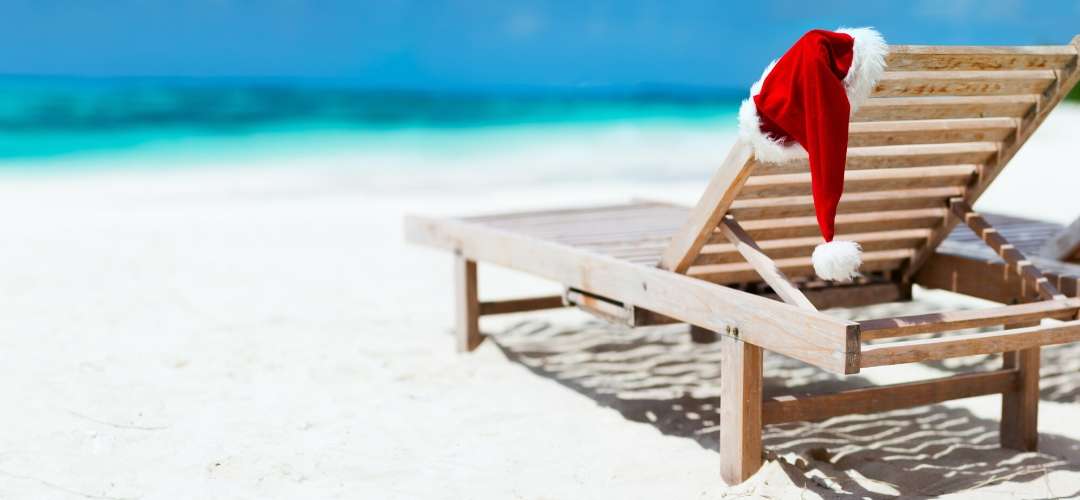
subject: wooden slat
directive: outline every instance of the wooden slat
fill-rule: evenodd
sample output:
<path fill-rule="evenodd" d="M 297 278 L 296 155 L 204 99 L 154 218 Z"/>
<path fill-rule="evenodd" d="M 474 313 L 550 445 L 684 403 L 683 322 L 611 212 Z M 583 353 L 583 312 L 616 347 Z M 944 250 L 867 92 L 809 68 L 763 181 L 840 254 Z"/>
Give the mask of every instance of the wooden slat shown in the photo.
<path fill-rule="evenodd" d="M 1080 319 L 1056 324 L 989 332 L 964 334 L 926 339 L 910 340 L 863 346 L 861 356 L 863 368 L 909 363 L 991 353 L 1020 350 L 1033 347 L 1060 344 L 1080 340 Z"/>
<path fill-rule="evenodd" d="M 758 273 L 750 264 L 741 263 L 693 266 L 686 272 L 689 276 L 710 282 L 722 284 L 739 283 L 753 283 L 762 281 Z M 913 252 L 909 249 L 902 249 L 877 252 L 863 252 L 860 272 L 868 272 L 890 270 L 898 268 Z M 774 261 L 778 269 L 785 274 L 796 276 L 809 276 L 814 274 L 811 258 L 799 257 L 798 258 L 780 259 Z"/>
<path fill-rule="evenodd" d="M 525 312 L 539 310 L 552 309 L 565 307 L 562 295 L 548 296 L 534 297 L 493 301 L 484 301 L 479 303 L 479 313 L 481 316 L 486 315 L 494 315 Z"/>
<path fill-rule="evenodd" d="M 1028 114 L 1039 102 L 1039 97 L 1035 95 L 1008 95 L 1006 96 L 961 96 L 872 98 L 861 104 L 852 120 L 856 122 L 887 120 L 916 120 L 962 118 L 1003 117 L 1020 118 Z"/>
<path fill-rule="evenodd" d="M 906 189 L 957 186 L 965 186 L 979 169 L 977 165 L 945 165 L 947 166 L 897 168 L 874 170 L 854 170 L 845 173 L 844 193 Z M 740 194 L 740 199 L 786 197 L 790 196 L 809 195 L 812 177 L 807 172 L 792 174 L 752 176 L 746 181 Z"/>
<path fill-rule="evenodd" d="M 740 337 L 750 343 L 837 373 L 854 373 L 858 366 L 858 333 L 856 324 L 818 312 L 805 310 L 755 295 L 664 270 L 632 263 L 559 244 L 479 224 L 450 219 L 434 219 L 411 216 L 405 220 L 405 235 L 410 242 L 456 251 L 468 258 L 518 270 L 627 304 L 633 304 L 681 321 L 720 332 L 733 328 L 738 329 Z"/>
<path fill-rule="evenodd" d="M 1044 318 L 1063 319 L 1075 319 L 1080 303 L 1079 299 L 1065 299 L 983 309 L 954 311 L 860 321 L 862 341 L 965 329 L 1004 325 L 1009 326 L 1030 323 Z"/>
<path fill-rule="evenodd" d="M 610 214 L 619 214 L 642 209 L 653 209 L 670 207 L 671 205 L 658 202 L 641 201 L 636 203 L 598 206 L 583 206 L 563 208 L 515 211 L 466 217 L 461 219 L 470 222 L 481 222 L 498 227 L 508 227 L 516 223 L 527 225 L 539 222 L 575 220 L 581 217 L 591 217 Z"/>
<path fill-rule="evenodd" d="M 1018 124 L 1017 118 L 990 117 L 988 118 L 969 118 L 867 122 L 852 122 L 849 128 L 849 147 L 943 143 L 960 142 L 999 142 L 1015 131 Z"/>
<path fill-rule="evenodd" d="M 906 229 L 880 232 L 844 234 L 843 239 L 858 242 L 865 252 L 910 248 L 927 238 L 930 233 L 930 229 Z M 779 259 L 812 255 L 813 248 L 825 241 L 818 235 L 808 237 L 766 240 L 757 243 L 763 252 L 772 259 Z M 731 244 L 720 243 L 705 246 L 693 265 L 721 264 L 741 261 L 742 258 Z"/>
<path fill-rule="evenodd" d="M 695 259 L 700 249 L 707 241 L 750 174 L 751 160 L 753 153 L 750 145 L 741 140 L 737 140 L 731 151 L 711 178 L 704 192 L 682 228 L 673 235 L 669 244 L 662 255 L 659 267 L 678 273 L 684 272 Z"/>
<path fill-rule="evenodd" d="M 762 407 L 762 418 L 765 425 L 799 421 L 817 421 L 843 415 L 877 413 L 938 403 L 958 399 L 1015 391 L 1018 378 L 1016 370 L 1004 369 L 985 373 L 968 373 L 930 380 L 846 390 L 835 393 L 818 395 L 796 395 L 772 397 L 765 400 Z"/>
<path fill-rule="evenodd" d="M 979 214 L 973 211 L 963 199 L 955 198 L 950 201 L 950 208 L 957 218 L 965 223 L 1006 262 L 1015 266 L 1021 274 L 1034 283 L 1040 295 L 1045 299 L 1064 297 L 1042 272 L 1011 244 Z"/>
<path fill-rule="evenodd" d="M 848 148 L 846 167 L 848 172 L 857 170 L 932 166 L 962 164 L 982 164 L 992 159 L 998 153 L 998 144 L 991 142 L 974 142 L 966 143 L 928 144 L 854 147 Z M 809 173 L 808 161 L 804 155 L 801 159 L 776 164 L 755 162 L 752 172 L 754 176 L 797 173 Z"/>
<path fill-rule="evenodd" d="M 1076 51 L 1067 46 L 1055 45 L 1033 46 L 927 46 L 891 45 L 886 60 L 889 71 L 952 70 L 1017 70 L 1040 69 L 1060 69 L 1076 58 Z"/>
<path fill-rule="evenodd" d="M 878 97 L 925 96 L 950 95 L 954 96 L 1034 94 L 1042 94 L 1057 77 L 1053 70 L 1014 70 L 1012 71 L 888 71 L 880 78 L 872 96 Z"/>
<path fill-rule="evenodd" d="M 753 240 L 731 216 L 726 216 L 719 225 L 719 230 L 729 241 L 761 278 L 786 303 L 806 310 L 817 310 L 814 306 L 797 287 L 790 282 L 778 265 L 763 252 Z"/>
<path fill-rule="evenodd" d="M 593 231 L 588 231 L 588 224 L 573 229 L 565 228 L 560 231 L 551 232 L 513 231 L 536 237 L 573 245 L 580 246 L 615 241 L 642 241 L 669 238 L 677 229 L 677 223 L 673 220 L 666 219 L 661 221 L 651 221 L 644 220 L 637 223 L 629 221 L 617 226 L 592 225 Z"/>
<path fill-rule="evenodd" d="M 945 207 L 947 199 L 963 195 L 963 188 L 956 186 L 945 187 L 844 193 L 837 208 L 837 214 L 871 211 Z M 814 214 L 813 198 L 809 195 L 772 198 L 761 198 L 739 199 L 732 203 L 729 214 L 743 221 L 758 219 L 809 216 Z"/>
<path fill-rule="evenodd" d="M 591 227 L 616 228 L 631 223 L 638 225 L 645 221 L 652 223 L 677 221 L 681 222 L 685 217 L 688 209 L 680 207 L 641 205 L 623 205 L 618 207 L 600 206 L 582 210 L 571 215 L 538 215 L 531 217 L 518 217 L 508 220 L 483 221 L 492 226 L 533 234 L 558 234 L 568 232 L 579 232 Z"/>
<path fill-rule="evenodd" d="M 870 212 L 836 215 L 835 222 L 837 235 L 902 229 L 923 228 L 931 227 L 939 223 L 945 217 L 946 209 L 933 208 L 880 212 Z M 746 222 L 743 226 L 751 236 L 761 244 L 765 240 L 814 236 L 819 232 L 817 217 L 799 217 L 795 218 L 754 220 Z M 710 242 L 717 243 L 725 241 L 722 235 L 716 234 Z"/>
<path fill-rule="evenodd" d="M 1080 216 L 1054 236 L 1048 239 L 1039 250 L 1038 254 L 1043 257 L 1063 261 L 1072 260 L 1080 250 Z"/>

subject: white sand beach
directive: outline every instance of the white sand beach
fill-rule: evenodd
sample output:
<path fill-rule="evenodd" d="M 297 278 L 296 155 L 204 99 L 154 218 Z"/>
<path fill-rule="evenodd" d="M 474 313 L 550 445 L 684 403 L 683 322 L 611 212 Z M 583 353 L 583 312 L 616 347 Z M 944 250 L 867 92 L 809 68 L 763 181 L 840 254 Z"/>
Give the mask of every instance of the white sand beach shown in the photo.
<path fill-rule="evenodd" d="M 824 498 L 851 497 L 1068 498 L 1080 495 L 1080 345 L 1044 350 L 1040 453 L 1019 453 L 997 447 L 999 397 L 985 397 L 908 410 L 765 428 L 765 446 L 773 458 L 748 483 L 730 488 L 720 479 L 717 433 L 718 352 L 714 345 L 692 345 L 682 326 L 622 331 L 572 310 L 484 319 L 483 329 L 493 337 L 472 355 L 453 351 L 449 254 L 404 244 L 401 225 L 405 213 L 444 215 L 602 203 L 649 196 L 692 204 L 730 139 L 629 136 L 590 147 L 572 138 L 547 148 L 503 148 L 492 158 L 458 157 L 442 169 L 409 169 L 397 163 L 427 161 L 413 158 L 323 157 L 314 155 L 257 165 L 71 172 L 0 177 L 1 365 L 0 389 L 10 403 L 0 417 L 0 498 L 66 499 L 269 498 L 309 499 Z M 1067 223 L 1079 215 L 1080 107 L 1057 109 L 976 208 Z M 874 369 L 844 379 L 779 356 L 770 356 L 766 366 L 767 391 L 846 386 L 940 376 L 998 361 L 982 358 Z M 557 292 L 558 286 L 497 268 L 481 267 L 481 297 L 498 298 Z M 863 317 L 977 303 L 939 292 L 918 292 L 914 303 L 835 313 Z M 595 162 L 604 164 L 587 176 L 574 173 Z M 648 146 L 622 152 L 617 145 L 641 143 Z M 474 160 L 485 168 L 457 168 Z M 638 176 L 658 164 L 655 177 Z"/>

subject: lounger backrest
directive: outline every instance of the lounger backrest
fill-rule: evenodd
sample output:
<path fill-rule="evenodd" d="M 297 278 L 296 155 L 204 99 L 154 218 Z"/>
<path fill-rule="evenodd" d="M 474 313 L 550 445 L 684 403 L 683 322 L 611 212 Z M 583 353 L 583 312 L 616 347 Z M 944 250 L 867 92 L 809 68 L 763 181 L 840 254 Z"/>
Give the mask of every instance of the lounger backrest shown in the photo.
<path fill-rule="evenodd" d="M 891 46 L 887 70 L 869 100 L 861 106 L 851 121 L 845 188 L 836 219 L 837 237 L 858 241 L 864 248 L 863 272 L 914 272 L 956 223 L 947 217 L 947 199 L 960 196 L 973 203 L 1080 77 L 1077 62 L 1080 35 L 1070 45 L 1013 47 Z M 674 237 L 664 255 L 660 266 L 719 283 L 757 282 L 757 274 L 715 227 L 722 216 L 732 215 L 792 280 L 813 277 L 809 254 L 821 240 L 810 195 L 810 177 L 806 159 L 783 164 L 758 164 L 748 145 L 739 141 L 715 175 L 683 230 Z"/>

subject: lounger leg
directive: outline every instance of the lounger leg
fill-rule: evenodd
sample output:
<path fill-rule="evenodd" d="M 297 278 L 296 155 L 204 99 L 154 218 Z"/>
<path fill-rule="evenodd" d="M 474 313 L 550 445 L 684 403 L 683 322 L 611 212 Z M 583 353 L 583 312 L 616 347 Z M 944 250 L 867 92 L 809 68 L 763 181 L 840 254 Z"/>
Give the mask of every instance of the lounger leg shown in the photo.
<path fill-rule="evenodd" d="M 762 398 L 762 349 L 727 335 L 720 335 L 721 353 L 720 449 L 722 478 L 729 484 L 742 483 L 757 471 L 762 465 L 762 422 L 761 418 Z"/>
<path fill-rule="evenodd" d="M 1039 398 L 1040 347 L 1034 347 L 1018 351 L 1004 353 L 1004 367 L 1018 369 L 1020 379 L 1017 391 L 1003 394 L 1000 433 L 1000 442 L 1002 447 L 1024 451 L 1037 451 L 1038 435 L 1037 421 Z"/>
<path fill-rule="evenodd" d="M 455 292 L 455 333 L 457 341 L 457 351 L 462 352 L 467 352 L 475 350 L 483 340 L 479 330 L 479 304 L 477 286 L 477 267 L 475 262 L 467 259 L 460 255 L 456 255 L 454 264 Z"/>

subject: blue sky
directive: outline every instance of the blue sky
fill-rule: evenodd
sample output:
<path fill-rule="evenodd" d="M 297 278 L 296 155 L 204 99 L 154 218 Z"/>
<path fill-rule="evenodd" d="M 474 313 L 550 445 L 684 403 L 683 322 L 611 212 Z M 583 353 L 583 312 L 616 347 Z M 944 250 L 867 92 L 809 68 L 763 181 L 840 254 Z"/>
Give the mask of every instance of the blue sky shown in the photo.
<path fill-rule="evenodd" d="M 1080 32 L 1080 0 L 1035 2 L 1000 0 L 916 0 L 903 2 L 786 0 L 769 2 L 669 1 L 455 1 L 139 0 L 0 0 L 0 73 L 101 76 L 284 77 L 346 79 L 363 86 L 400 88 L 601 87 L 651 84 L 738 88 L 753 80 L 763 66 L 808 28 L 873 25 L 892 43 L 1007 44 L 1065 43 Z"/>

